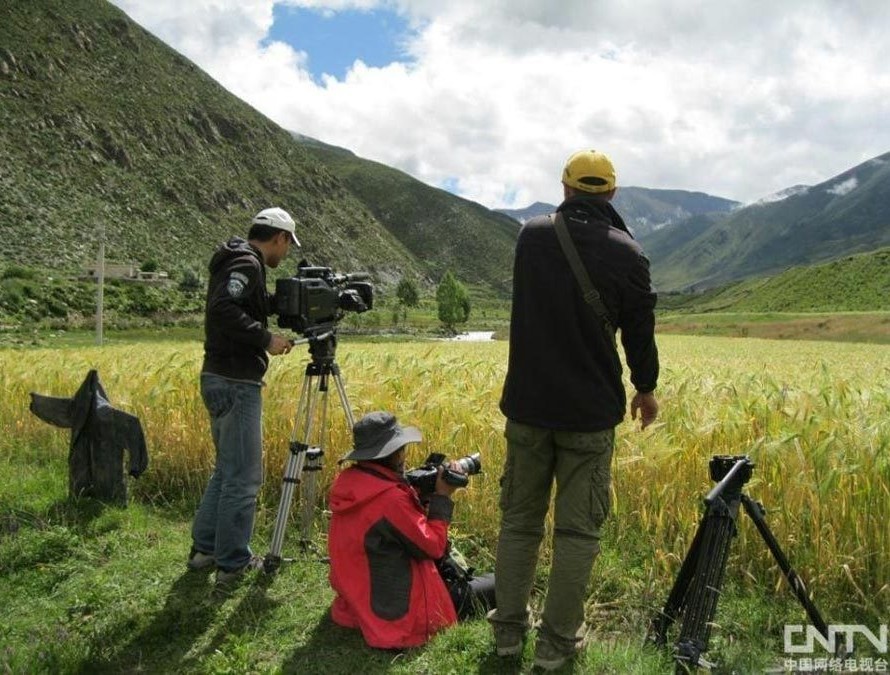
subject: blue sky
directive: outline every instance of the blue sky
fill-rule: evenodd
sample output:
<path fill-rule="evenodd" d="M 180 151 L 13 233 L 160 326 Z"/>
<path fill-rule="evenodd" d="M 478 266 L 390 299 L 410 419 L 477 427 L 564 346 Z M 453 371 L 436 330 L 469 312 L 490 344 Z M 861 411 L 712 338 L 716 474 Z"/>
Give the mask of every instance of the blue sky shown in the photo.
<path fill-rule="evenodd" d="M 306 53 L 308 57 L 307 66 L 314 79 L 319 82 L 323 73 L 342 80 L 355 61 L 360 60 L 370 67 L 382 67 L 394 62 L 407 62 L 411 60 L 405 49 L 405 43 L 411 34 L 411 28 L 405 18 L 390 10 L 378 9 L 366 11 L 353 9 L 334 12 L 277 4 L 273 10 L 274 21 L 265 42 L 280 41 L 288 44 L 296 50 Z"/>

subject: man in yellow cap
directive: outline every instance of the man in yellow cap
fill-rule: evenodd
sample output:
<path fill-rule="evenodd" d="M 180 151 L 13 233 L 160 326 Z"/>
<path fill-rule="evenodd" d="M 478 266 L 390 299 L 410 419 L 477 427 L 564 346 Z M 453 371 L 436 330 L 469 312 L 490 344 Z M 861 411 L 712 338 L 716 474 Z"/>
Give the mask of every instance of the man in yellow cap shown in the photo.
<path fill-rule="evenodd" d="M 530 623 L 528 604 L 554 480 L 556 484 L 552 565 L 536 643 L 535 666 L 555 670 L 574 656 L 585 644 L 584 602 L 593 561 L 599 551 L 600 531 L 610 508 L 610 471 L 615 428 L 625 416 L 626 398 L 615 334 L 618 328 L 635 392 L 630 413 L 646 427 L 656 419 L 658 407 L 654 394 L 660 366 L 654 336 L 655 294 L 651 287 L 648 261 L 611 203 L 616 191 L 616 171 L 604 153 L 586 149 L 569 156 L 562 175 L 564 198 L 555 215 L 533 218 L 522 227 L 515 252 L 509 362 L 500 407 L 506 418 L 507 457 L 502 480 L 500 502 L 502 517 L 496 563 L 496 609 L 489 613 L 499 656 L 519 655 Z M 570 263 L 571 247 L 577 260 Z"/>

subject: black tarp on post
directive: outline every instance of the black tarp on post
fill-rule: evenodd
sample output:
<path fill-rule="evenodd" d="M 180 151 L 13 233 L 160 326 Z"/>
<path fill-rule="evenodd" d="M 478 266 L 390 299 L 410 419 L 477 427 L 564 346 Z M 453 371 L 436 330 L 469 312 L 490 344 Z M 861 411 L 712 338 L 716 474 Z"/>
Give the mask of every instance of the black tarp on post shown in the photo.
<path fill-rule="evenodd" d="M 99 381 L 97 370 L 91 370 L 73 398 L 57 398 L 31 393 L 30 411 L 41 419 L 56 426 L 71 429 L 69 460 L 69 488 L 71 496 L 84 496 L 125 505 L 127 501 L 127 488 L 124 474 L 123 453 L 126 448 L 129 454 L 129 474 L 137 478 L 147 469 L 148 455 L 141 423 L 137 417 L 113 408 Z"/>

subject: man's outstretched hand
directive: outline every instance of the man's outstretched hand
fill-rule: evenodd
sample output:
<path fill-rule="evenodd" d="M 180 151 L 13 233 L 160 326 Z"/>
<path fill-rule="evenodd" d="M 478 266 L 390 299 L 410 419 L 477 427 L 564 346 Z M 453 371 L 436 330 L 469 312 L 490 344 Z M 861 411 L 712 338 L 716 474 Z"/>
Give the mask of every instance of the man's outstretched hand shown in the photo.
<path fill-rule="evenodd" d="M 641 421 L 641 428 L 644 429 L 656 420 L 659 408 L 657 400 L 652 392 L 645 393 L 637 392 L 631 402 L 631 415 L 632 419 L 637 420 L 638 413 Z"/>
<path fill-rule="evenodd" d="M 292 342 L 288 339 L 282 336 L 276 334 L 272 334 L 270 342 L 266 350 L 270 355 L 280 355 L 289 353 L 293 346 Z"/>

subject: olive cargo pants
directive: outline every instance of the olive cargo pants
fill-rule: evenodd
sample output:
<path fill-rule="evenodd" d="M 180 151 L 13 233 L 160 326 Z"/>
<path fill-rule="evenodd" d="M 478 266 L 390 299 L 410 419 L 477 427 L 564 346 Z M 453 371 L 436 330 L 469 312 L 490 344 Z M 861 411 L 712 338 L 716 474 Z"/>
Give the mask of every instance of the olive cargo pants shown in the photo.
<path fill-rule="evenodd" d="M 610 510 L 610 473 L 614 442 L 614 429 L 597 432 L 563 432 L 506 421 L 507 457 L 501 484 L 500 505 L 502 517 L 496 560 L 496 610 L 489 618 L 503 632 L 513 627 L 521 635 L 528 626 L 527 606 L 550 501 L 551 484 L 556 482 L 552 565 L 538 639 L 548 642 L 559 651 L 571 652 L 578 637 L 577 633 L 584 621 L 584 604 L 593 561 L 599 552 L 600 529 Z"/>

